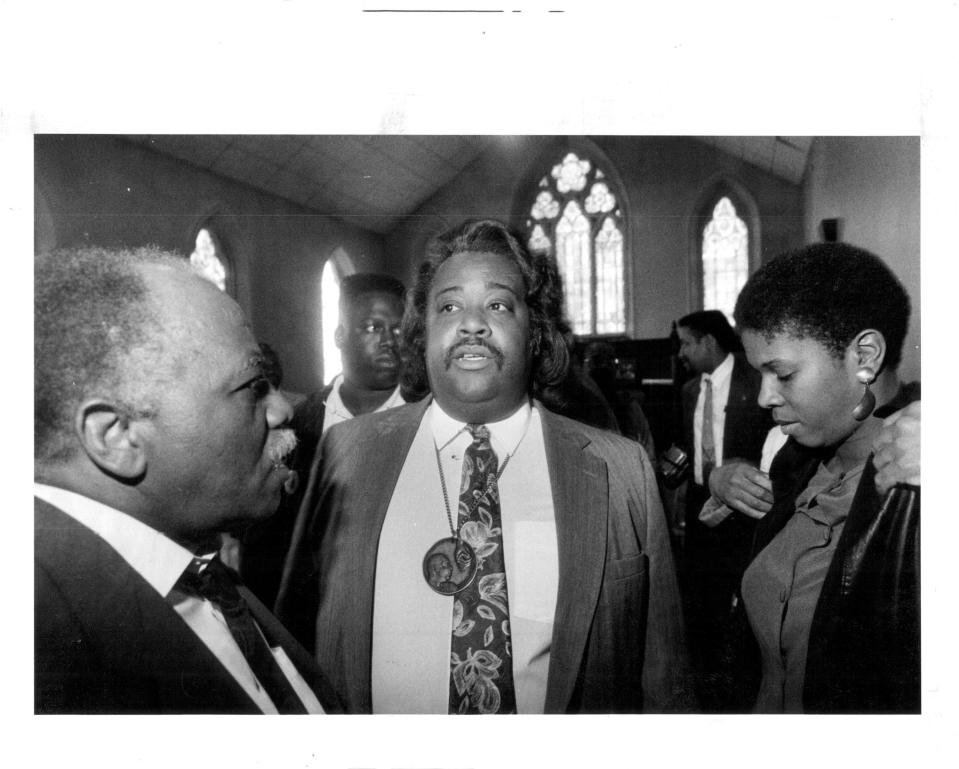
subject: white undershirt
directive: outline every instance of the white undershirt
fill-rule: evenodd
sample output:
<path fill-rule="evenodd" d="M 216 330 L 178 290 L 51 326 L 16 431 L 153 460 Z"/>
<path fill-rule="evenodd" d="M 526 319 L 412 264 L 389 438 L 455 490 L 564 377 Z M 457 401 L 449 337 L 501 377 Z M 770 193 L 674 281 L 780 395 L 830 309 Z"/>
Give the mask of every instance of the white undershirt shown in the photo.
<path fill-rule="evenodd" d="M 707 380 L 712 380 L 712 425 L 714 440 L 715 466 L 720 466 L 723 461 L 723 440 L 726 416 L 726 406 L 728 401 L 734 358 L 732 354 L 727 354 L 726 358 L 714 370 L 711 374 L 702 374 L 693 421 L 694 433 L 694 479 L 697 484 L 703 485 L 702 462 L 702 424 Z"/>
<path fill-rule="evenodd" d="M 344 377 L 340 374 L 334 378 L 331 390 L 325 402 L 325 407 L 322 431 L 326 432 L 332 425 L 351 419 L 355 416 L 344 404 L 340 395 L 340 389 Z M 375 410 L 376 413 L 405 404 L 405 400 L 401 397 L 399 385 L 397 386 L 388 399 Z"/>
<path fill-rule="evenodd" d="M 180 576 L 194 558 L 193 553 L 154 529 L 131 516 L 82 495 L 49 485 L 34 483 L 34 495 L 62 511 L 101 537 L 166 600 Z M 190 628 L 218 659 L 264 714 L 276 714 L 277 710 L 265 690 L 258 681 L 232 635 L 226 622 L 219 610 L 208 600 L 182 594 L 178 590 L 174 592 L 176 601 L 173 607 Z M 271 649 L 278 664 L 309 713 L 323 713 L 322 707 L 283 649 L 278 647 Z"/>
<path fill-rule="evenodd" d="M 374 596 L 372 664 L 373 713 L 448 713 L 453 598 L 435 593 L 423 578 L 422 561 L 427 551 L 437 540 L 451 536 L 435 453 L 439 446 L 454 523 L 457 512 L 464 451 L 472 440 L 463 423 L 452 419 L 434 401 L 428 408 L 412 444 L 394 490 L 379 539 Z M 487 424 L 500 465 L 510 453 L 509 463 L 498 482 L 500 498 L 513 656 L 513 673 L 518 713 L 543 713 L 558 582 L 558 551 L 553 505 L 540 413 L 526 404 L 505 421 Z"/>

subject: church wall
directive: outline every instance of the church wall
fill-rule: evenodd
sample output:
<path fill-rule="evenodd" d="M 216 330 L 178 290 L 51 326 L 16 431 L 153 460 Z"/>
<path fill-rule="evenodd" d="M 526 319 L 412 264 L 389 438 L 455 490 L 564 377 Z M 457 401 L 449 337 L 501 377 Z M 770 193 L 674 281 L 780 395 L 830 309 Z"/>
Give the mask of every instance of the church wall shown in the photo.
<path fill-rule="evenodd" d="M 522 227 L 537 181 L 568 149 L 583 149 L 583 139 L 554 137 L 496 137 L 491 147 L 384 238 L 380 236 L 112 136 L 36 136 L 37 247 L 153 243 L 189 254 L 192 236 L 203 218 L 215 213 L 224 227 L 236 274 L 236 297 L 251 317 L 256 335 L 278 349 L 286 370 L 286 387 L 296 391 L 313 390 L 322 379 L 320 278 L 325 260 L 339 247 L 359 270 L 387 271 L 410 283 L 429 237 L 467 218 L 492 217 Z M 844 240 L 869 248 L 888 260 L 909 290 L 916 307 L 902 370 L 907 379 L 919 376 L 919 142 L 916 138 L 838 137 L 816 138 L 804 186 L 790 184 L 704 143 L 685 137 L 594 137 L 592 148 L 609 175 L 621 181 L 630 223 L 627 244 L 631 301 L 627 311 L 629 335 L 643 340 L 666 336 L 674 319 L 698 307 L 693 271 L 698 250 L 695 218 L 704 194 L 719 180 L 731 183 L 754 200 L 759 223 L 755 263 L 819 237 L 821 218 L 841 217 Z"/>
<path fill-rule="evenodd" d="M 918 137 L 820 137 L 815 139 L 804 186 L 806 214 L 805 229 L 807 241 L 822 239 L 819 230 L 821 219 L 841 218 L 841 240 L 869 250 L 883 258 L 904 284 L 911 298 L 913 311 L 900 369 L 903 380 L 920 379 L 920 143 Z"/>
<path fill-rule="evenodd" d="M 730 180 L 746 191 L 757 205 L 761 225 L 758 252 L 761 259 L 803 243 L 802 187 L 782 180 L 706 144 L 684 137 L 645 137 L 619 136 L 591 138 L 610 167 L 623 183 L 631 229 L 628 245 L 631 300 L 627 320 L 633 338 L 656 338 L 668 335 L 672 321 L 696 308 L 696 294 L 690 290 L 696 236 L 691 228 L 700 197 L 719 179 Z M 537 180 L 565 155 L 567 140 L 550 137 L 503 137 L 385 238 L 385 250 L 391 260 L 403 260 L 407 279 L 411 279 L 430 236 L 466 218 L 493 217 L 522 228 Z M 570 139 L 574 149 L 582 145 L 577 139 Z"/>
<path fill-rule="evenodd" d="M 348 254 L 357 270 L 383 270 L 381 237 L 274 196 L 142 148 L 119 137 L 38 135 L 35 140 L 35 175 L 37 191 L 37 248 L 86 244 L 138 246 L 151 243 L 186 254 L 193 250 L 192 236 L 204 218 L 214 213 L 225 231 L 216 233 L 226 242 L 236 271 L 236 298 L 252 320 L 255 336 L 277 349 L 284 366 L 284 388 L 305 393 L 317 388 L 322 382 L 320 283 L 324 262 L 339 246 Z"/>

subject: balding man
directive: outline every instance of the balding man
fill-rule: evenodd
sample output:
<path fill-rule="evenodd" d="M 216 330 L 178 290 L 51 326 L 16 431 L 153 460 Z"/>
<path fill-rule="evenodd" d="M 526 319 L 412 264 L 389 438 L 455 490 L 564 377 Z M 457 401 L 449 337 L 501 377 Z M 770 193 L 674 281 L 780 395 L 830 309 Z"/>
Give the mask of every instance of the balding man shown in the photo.
<path fill-rule="evenodd" d="M 287 473 L 283 459 L 296 442 L 287 426 L 292 409 L 266 378 L 261 352 L 239 307 L 229 297 L 191 271 L 187 260 L 149 248 L 130 252 L 88 249 L 37 257 L 35 270 L 35 708 L 38 713 L 304 713 L 338 708 L 325 679 L 302 648 L 215 557 L 221 531 L 232 531 L 275 512 Z"/>

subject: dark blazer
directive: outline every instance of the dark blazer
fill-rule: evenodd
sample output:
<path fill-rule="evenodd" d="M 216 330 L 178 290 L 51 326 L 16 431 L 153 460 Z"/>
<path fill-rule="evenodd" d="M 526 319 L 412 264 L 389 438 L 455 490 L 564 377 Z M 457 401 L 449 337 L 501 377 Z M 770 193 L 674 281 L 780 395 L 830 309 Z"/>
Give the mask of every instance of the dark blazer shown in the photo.
<path fill-rule="evenodd" d="M 559 582 L 545 704 L 546 712 L 670 712 L 692 710 L 678 593 L 666 524 L 653 473 L 644 451 L 635 443 L 540 409 L 555 511 L 559 556 Z M 316 633 L 316 655 L 351 713 L 371 713 L 371 659 L 374 579 L 379 535 L 400 471 L 428 404 L 430 400 L 359 418 L 330 429 L 322 441 L 307 501 L 302 508 L 277 607 L 278 614 L 308 636 Z"/>
<path fill-rule="evenodd" d="M 763 443 L 769 430 L 773 425 L 770 410 L 759 407 L 758 400 L 761 382 L 759 373 L 752 368 L 741 354 L 735 353 L 728 398 L 725 410 L 726 419 L 723 440 L 723 459 L 740 458 L 758 463 L 761 457 Z M 684 438 L 686 450 L 692 463 L 694 459 L 694 416 L 700 389 L 701 378 L 696 376 L 683 385 L 682 396 Z"/>
<path fill-rule="evenodd" d="M 876 469 L 870 456 L 859 482 L 818 599 L 811 625 L 803 694 L 804 711 L 822 713 L 920 713 L 920 488 L 901 484 L 880 498 L 875 486 Z M 775 497 L 773 508 L 758 524 L 753 549 L 754 557 L 781 531 L 795 513 L 795 501 L 816 472 L 825 455 L 822 450 L 806 449 L 791 438 L 777 456 L 770 471 Z M 921 396 L 919 384 L 904 385 L 892 401 L 875 410 L 875 417 L 884 418 Z M 742 662 L 744 686 L 754 696 L 759 681 L 758 663 Z M 742 645 L 758 654 L 754 646 Z"/>
<path fill-rule="evenodd" d="M 761 382 L 759 373 L 752 368 L 740 353 L 733 353 L 734 361 L 725 413 L 725 424 L 723 438 L 723 462 L 737 457 L 759 464 L 765 439 L 773 424 L 770 410 L 761 408 L 757 403 Z M 686 499 L 686 513 L 687 529 L 700 527 L 697 516 L 709 495 L 707 478 L 701 487 L 693 481 L 694 451 L 694 419 L 701 379 L 697 376 L 684 384 L 682 392 L 683 432 L 686 451 L 690 458 L 690 468 Z M 733 513 L 716 528 L 719 536 L 728 531 L 737 542 L 751 538 L 755 521 L 739 513 Z M 739 528 L 747 529 L 740 533 Z"/>
<path fill-rule="evenodd" d="M 38 499 L 35 503 L 35 713 L 117 714 L 218 713 L 229 714 L 260 713 L 255 703 L 170 605 L 104 539 L 58 509 Z M 328 712 L 339 712 L 339 701 L 312 659 L 254 596 L 240 587 L 257 622 L 272 645 L 281 645 Z"/>

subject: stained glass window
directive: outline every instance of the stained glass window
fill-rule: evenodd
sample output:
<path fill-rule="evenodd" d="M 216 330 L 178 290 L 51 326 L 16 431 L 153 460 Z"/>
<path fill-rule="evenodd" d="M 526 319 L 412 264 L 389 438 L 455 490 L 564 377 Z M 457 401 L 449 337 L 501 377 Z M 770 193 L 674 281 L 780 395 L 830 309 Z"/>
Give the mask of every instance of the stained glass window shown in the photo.
<path fill-rule="evenodd" d="M 206 228 L 201 228 L 197 234 L 195 244 L 195 248 L 190 257 L 190 261 L 201 274 L 216 285 L 221 291 L 226 291 L 226 268 L 217 253 L 217 247 L 212 235 Z"/>
<path fill-rule="evenodd" d="M 711 220 L 704 227 L 702 249 L 703 287 L 703 308 L 708 309 L 718 309 L 724 312 L 731 322 L 736 299 L 748 277 L 748 230 L 744 221 L 738 217 L 734 206 L 729 197 L 723 196 L 713 209 Z"/>
<path fill-rule="evenodd" d="M 590 333 L 589 321 L 592 313 L 592 292 L 590 254 L 590 224 L 576 201 L 569 201 L 566 206 L 562 217 L 556 225 L 556 257 L 560 271 L 563 276 L 566 293 L 566 309 L 573 323 L 575 333 Z"/>
<path fill-rule="evenodd" d="M 597 292 L 596 332 L 601 334 L 622 332 L 624 326 L 623 321 L 624 294 L 623 287 L 623 236 L 611 217 L 606 217 L 596 239 Z"/>
<path fill-rule="evenodd" d="M 531 249 L 549 252 L 554 257 L 563 279 L 566 296 L 566 311 L 574 332 L 581 335 L 625 333 L 624 244 L 623 219 L 619 201 L 604 173 L 590 160 L 569 151 L 540 181 L 527 220 L 528 244 Z"/>

